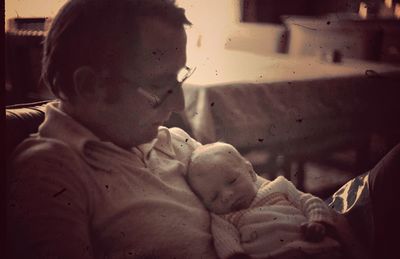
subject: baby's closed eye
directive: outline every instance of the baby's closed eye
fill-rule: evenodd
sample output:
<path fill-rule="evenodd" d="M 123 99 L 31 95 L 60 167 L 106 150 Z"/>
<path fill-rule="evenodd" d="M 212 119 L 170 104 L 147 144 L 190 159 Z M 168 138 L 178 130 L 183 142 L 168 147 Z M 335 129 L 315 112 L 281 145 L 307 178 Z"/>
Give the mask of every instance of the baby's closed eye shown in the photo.
<path fill-rule="evenodd" d="M 231 184 L 232 184 L 236 182 L 238 178 L 236 178 L 238 177 L 234 178 L 228 182 Z"/>

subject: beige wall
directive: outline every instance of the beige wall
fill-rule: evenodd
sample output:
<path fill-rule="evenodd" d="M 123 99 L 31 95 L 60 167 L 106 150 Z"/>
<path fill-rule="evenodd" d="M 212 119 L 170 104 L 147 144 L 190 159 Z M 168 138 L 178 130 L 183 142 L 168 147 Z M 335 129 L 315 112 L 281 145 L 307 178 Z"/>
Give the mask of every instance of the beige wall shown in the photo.
<path fill-rule="evenodd" d="M 19 16 L 22 17 L 45 17 L 54 16 L 58 10 L 67 0 L 5 0 L 5 9 L 6 19 Z"/>

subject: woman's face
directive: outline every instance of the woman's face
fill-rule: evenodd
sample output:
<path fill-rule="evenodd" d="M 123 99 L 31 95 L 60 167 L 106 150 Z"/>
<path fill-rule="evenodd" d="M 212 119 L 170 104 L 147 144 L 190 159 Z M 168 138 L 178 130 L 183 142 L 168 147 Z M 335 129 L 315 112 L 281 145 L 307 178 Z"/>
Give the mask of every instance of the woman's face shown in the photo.
<path fill-rule="evenodd" d="M 257 188 L 255 184 L 256 179 L 255 174 L 250 163 L 239 156 L 235 164 L 229 160 L 211 158 L 210 156 L 209 162 L 202 169 L 201 165 L 194 170 L 201 170 L 201 172 L 189 172 L 194 176 L 190 178 L 190 184 L 194 191 L 200 198 L 208 210 L 217 214 L 224 214 L 248 208 L 249 207 L 257 192 Z"/>

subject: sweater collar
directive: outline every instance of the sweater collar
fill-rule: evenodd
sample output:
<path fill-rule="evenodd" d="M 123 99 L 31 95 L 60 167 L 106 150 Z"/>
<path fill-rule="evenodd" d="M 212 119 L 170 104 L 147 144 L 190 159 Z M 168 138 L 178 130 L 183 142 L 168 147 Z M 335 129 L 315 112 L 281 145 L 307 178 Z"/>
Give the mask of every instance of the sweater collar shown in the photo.
<path fill-rule="evenodd" d="M 59 102 L 50 102 L 46 107 L 45 114 L 46 114 L 44 122 L 39 126 L 39 135 L 42 137 L 54 138 L 66 143 L 77 152 L 84 155 L 86 146 L 92 146 L 94 142 L 98 145 L 106 146 L 121 154 L 125 153 L 135 153 L 145 160 L 149 157 L 150 152 L 154 149 L 156 149 L 164 153 L 169 156 L 174 157 L 175 153 L 171 141 L 171 136 L 168 128 L 161 126 L 159 128 L 157 137 L 151 141 L 131 148 L 131 152 L 121 148 L 110 142 L 102 141 L 89 130 L 71 117 L 59 108 Z"/>

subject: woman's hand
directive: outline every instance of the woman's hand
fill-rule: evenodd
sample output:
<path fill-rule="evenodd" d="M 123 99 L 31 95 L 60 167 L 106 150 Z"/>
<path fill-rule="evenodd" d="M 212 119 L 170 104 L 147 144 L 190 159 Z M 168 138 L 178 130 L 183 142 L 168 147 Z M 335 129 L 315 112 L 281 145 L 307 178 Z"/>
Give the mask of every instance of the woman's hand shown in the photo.
<path fill-rule="evenodd" d="M 326 229 L 324 225 L 320 223 L 316 222 L 306 222 L 301 225 L 301 230 L 306 240 L 312 242 L 317 242 L 321 241 L 324 237 L 326 233 Z"/>

